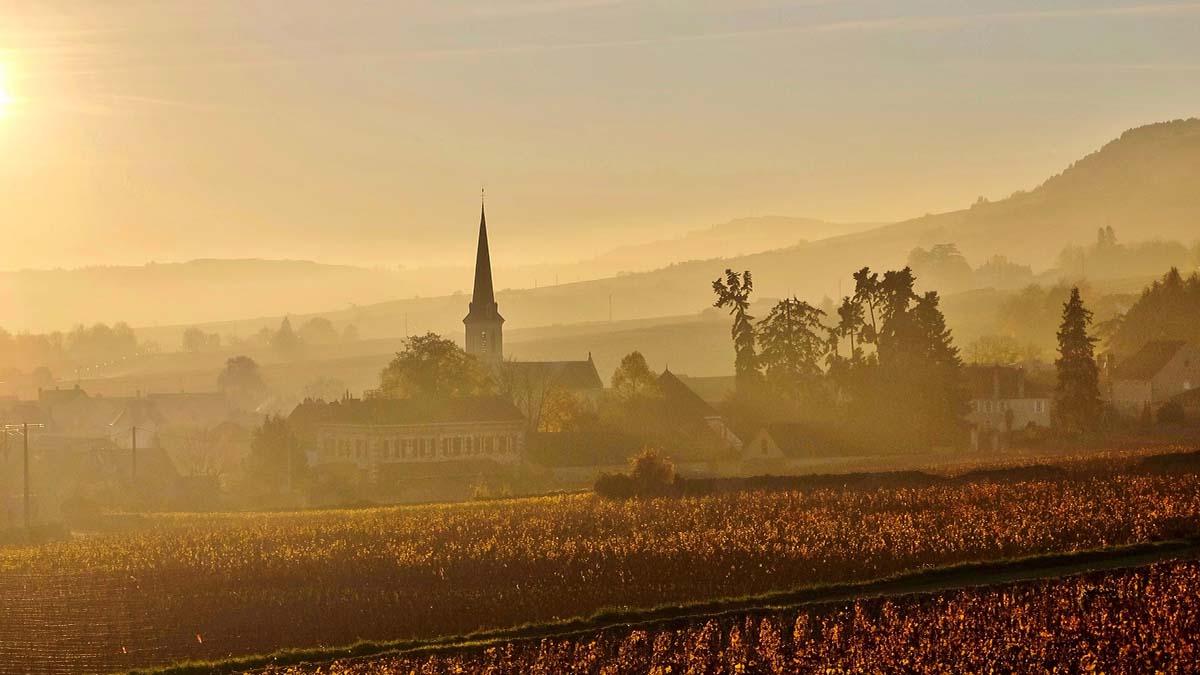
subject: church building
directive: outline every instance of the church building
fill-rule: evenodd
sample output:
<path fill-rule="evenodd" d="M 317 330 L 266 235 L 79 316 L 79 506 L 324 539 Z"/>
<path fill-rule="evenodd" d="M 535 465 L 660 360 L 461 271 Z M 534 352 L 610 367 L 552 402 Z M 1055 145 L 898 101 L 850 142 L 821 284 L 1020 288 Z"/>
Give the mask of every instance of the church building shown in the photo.
<path fill-rule="evenodd" d="M 466 329 L 465 342 L 465 350 L 491 366 L 498 366 L 503 360 L 503 339 L 502 330 L 504 319 L 499 313 L 494 294 L 485 213 L 483 203 L 481 210 L 473 292 L 468 314 L 463 320 Z"/>
<path fill-rule="evenodd" d="M 561 387 L 593 403 L 604 388 L 590 353 L 586 360 L 563 361 L 505 361 L 503 346 L 503 318 L 499 312 L 494 292 L 485 210 L 481 203 L 481 210 L 473 291 L 467 316 L 463 320 L 465 327 L 465 351 L 487 364 L 496 372 L 503 370 L 502 376 L 514 389 L 541 390 L 553 386 Z"/>

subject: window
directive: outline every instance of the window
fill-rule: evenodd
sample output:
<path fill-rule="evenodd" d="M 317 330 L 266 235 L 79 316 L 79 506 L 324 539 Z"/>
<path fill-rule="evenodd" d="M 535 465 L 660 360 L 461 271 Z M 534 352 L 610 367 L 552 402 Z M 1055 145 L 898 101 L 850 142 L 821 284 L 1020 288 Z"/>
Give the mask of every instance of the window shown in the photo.
<path fill-rule="evenodd" d="M 1041 400 L 1036 400 L 1034 403 L 1034 409 L 1035 413 L 1043 413 L 1045 410 L 1045 401 Z"/>
<path fill-rule="evenodd" d="M 448 456 L 450 449 L 450 439 L 446 437 L 442 437 L 440 440 L 440 454 L 443 456 Z"/>
<path fill-rule="evenodd" d="M 490 435 L 484 438 L 484 445 L 483 450 L 485 454 L 492 454 L 494 451 L 495 438 Z"/>

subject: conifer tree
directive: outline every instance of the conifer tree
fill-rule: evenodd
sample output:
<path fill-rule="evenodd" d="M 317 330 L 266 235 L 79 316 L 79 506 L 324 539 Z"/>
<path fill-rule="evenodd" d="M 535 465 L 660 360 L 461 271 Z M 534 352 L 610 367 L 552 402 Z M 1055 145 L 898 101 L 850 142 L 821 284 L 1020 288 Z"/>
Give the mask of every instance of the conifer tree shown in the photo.
<path fill-rule="evenodd" d="M 1101 407 L 1098 379 L 1098 368 L 1094 354 L 1095 339 L 1088 334 L 1088 327 L 1092 319 L 1092 313 L 1086 309 L 1077 287 L 1072 289 L 1069 300 L 1064 304 L 1061 327 L 1057 335 L 1059 346 L 1059 358 L 1055 361 L 1058 377 L 1058 382 L 1055 395 L 1055 424 L 1061 431 L 1072 434 L 1094 428 L 1100 415 Z"/>

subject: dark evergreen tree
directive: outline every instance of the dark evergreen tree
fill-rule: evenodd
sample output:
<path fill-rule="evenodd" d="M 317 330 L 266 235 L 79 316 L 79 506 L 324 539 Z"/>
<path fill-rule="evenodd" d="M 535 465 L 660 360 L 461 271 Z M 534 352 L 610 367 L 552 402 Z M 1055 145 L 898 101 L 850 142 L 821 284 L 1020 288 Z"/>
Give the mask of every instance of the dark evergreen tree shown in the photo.
<path fill-rule="evenodd" d="M 1055 363 L 1058 375 L 1058 382 L 1055 395 L 1054 423 L 1064 433 L 1073 434 L 1095 428 L 1100 416 L 1101 406 L 1098 379 L 1098 368 L 1094 354 L 1095 339 L 1088 334 L 1088 327 L 1092 319 L 1092 313 L 1084 307 L 1078 288 L 1074 288 L 1063 310 L 1061 327 L 1057 334 L 1059 349 L 1059 357 Z"/>

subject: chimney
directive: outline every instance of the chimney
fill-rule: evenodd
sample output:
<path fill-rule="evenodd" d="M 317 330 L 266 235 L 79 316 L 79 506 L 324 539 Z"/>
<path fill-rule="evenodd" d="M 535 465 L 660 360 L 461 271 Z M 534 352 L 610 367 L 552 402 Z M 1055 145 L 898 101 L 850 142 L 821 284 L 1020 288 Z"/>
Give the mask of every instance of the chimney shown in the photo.
<path fill-rule="evenodd" d="M 1024 368 L 1022 367 L 1017 369 L 1017 380 L 1018 398 L 1025 399 L 1025 375 Z"/>
<path fill-rule="evenodd" d="M 993 366 L 993 400 L 1000 400 L 1000 366 Z"/>

